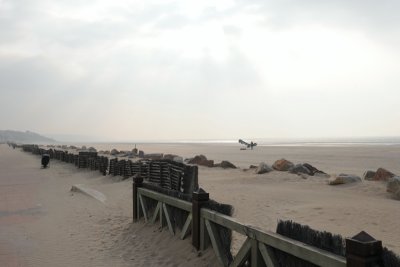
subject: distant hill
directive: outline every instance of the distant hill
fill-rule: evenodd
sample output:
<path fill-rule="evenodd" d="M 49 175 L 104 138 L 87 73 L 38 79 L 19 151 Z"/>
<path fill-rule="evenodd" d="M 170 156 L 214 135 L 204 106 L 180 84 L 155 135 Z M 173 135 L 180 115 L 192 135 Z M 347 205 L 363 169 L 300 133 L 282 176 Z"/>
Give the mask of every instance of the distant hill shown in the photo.
<path fill-rule="evenodd" d="M 2 142 L 6 142 L 27 143 L 52 143 L 56 142 L 55 140 L 38 134 L 33 132 L 28 131 L 24 132 L 19 131 L 7 130 L 0 130 L 0 143 Z"/>

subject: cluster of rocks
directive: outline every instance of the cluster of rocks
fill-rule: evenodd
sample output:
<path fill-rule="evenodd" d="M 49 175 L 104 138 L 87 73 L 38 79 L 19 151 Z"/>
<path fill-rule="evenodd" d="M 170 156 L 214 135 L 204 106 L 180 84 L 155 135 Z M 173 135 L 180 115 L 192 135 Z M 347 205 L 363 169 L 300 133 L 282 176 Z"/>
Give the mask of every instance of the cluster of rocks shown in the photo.
<path fill-rule="evenodd" d="M 230 168 L 234 169 L 238 168 L 235 165 L 228 161 L 223 161 L 219 163 L 215 164 L 214 161 L 215 160 L 211 160 L 207 159 L 207 157 L 203 155 L 196 155 L 195 157 L 191 158 L 185 160 L 186 163 L 190 164 L 194 164 L 207 167 L 220 167 L 226 169 Z"/>
<path fill-rule="evenodd" d="M 304 178 L 306 178 L 306 176 L 313 176 L 317 175 L 325 177 L 329 177 L 329 175 L 322 171 L 307 163 L 299 164 L 295 164 L 285 159 L 280 159 L 276 161 L 272 164 L 274 165 L 270 166 L 264 162 L 261 162 L 258 166 L 250 166 L 250 169 L 255 169 L 255 173 L 260 174 L 262 174 L 270 172 L 274 170 L 279 171 L 285 171 L 302 176 Z"/>
<path fill-rule="evenodd" d="M 385 182 L 387 183 L 386 187 L 386 191 L 392 194 L 393 197 L 400 200 L 400 176 L 397 176 L 393 173 L 383 168 L 379 168 L 375 171 L 369 170 L 365 172 L 363 176 L 365 180 L 370 181 L 380 181 Z"/>

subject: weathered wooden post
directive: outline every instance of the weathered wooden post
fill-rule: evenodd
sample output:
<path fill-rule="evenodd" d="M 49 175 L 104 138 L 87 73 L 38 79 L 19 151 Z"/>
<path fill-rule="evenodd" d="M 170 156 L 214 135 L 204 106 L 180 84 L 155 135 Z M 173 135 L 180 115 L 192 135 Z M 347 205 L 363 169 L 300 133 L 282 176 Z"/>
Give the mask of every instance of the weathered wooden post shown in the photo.
<path fill-rule="evenodd" d="M 138 195 L 138 188 L 142 187 L 143 185 L 143 178 L 139 175 L 135 175 L 133 178 L 132 190 L 133 196 L 132 201 L 133 207 L 133 222 L 137 222 L 138 221 L 140 217 L 140 213 Z"/>
<path fill-rule="evenodd" d="M 209 201 L 209 193 L 199 190 L 198 192 L 194 191 L 192 194 L 192 244 L 198 251 L 200 248 L 200 217 L 201 217 L 200 213 L 202 206 Z"/>
<path fill-rule="evenodd" d="M 365 232 L 363 231 L 351 238 L 346 238 L 346 254 L 347 266 L 358 267 L 372 267 L 383 266 L 382 259 L 382 242 L 375 239 Z"/>

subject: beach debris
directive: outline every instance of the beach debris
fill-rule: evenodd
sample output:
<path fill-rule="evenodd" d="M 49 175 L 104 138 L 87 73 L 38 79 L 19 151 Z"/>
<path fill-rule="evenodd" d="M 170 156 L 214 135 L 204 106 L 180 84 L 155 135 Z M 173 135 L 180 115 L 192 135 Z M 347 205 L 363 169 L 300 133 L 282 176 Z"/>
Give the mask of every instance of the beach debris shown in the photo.
<path fill-rule="evenodd" d="M 268 165 L 264 162 L 262 162 L 257 166 L 259 167 L 256 167 L 255 173 L 258 174 L 262 174 L 267 173 L 273 171 L 273 169 Z M 251 169 L 251 166 L 250 167 Z"/>
<path fill-rule="evenodd" d="M 111 155 L 115 155 L 119 154 L 119 151 L 116 149 L 112 149 L 110 153 Z"/>
<path fill-rule="evenodd" d="M 375 177 L 376 172 L 371 170 L 367 170 L 363 175 L 363 179 L 366 180 L 374 180 L 374 175 Z"/>
<path fill-rule="evenodd" d="M 276 161 L 275 162 L 272 167 L 273 167 L 273 169 L 280 171 L 287 171 L 291 168 L 294 167 L 294 164 L 291 162 L 283 158 Z"/>
<path fill-rule="evenodd" d="M 350 174 L 338 174 L 340 175 L 336 176 L 329 180 L 328 184 L 331 185 L 349 184 L 350 183 L 361 182 L 361 178 L 358 176 Z"/>
<path fill-rule="evenodd" d="M 306 167 L 302 164 L 297 164 L 288 170 L 290 171 L 288 172 L 295 174 L 303 174 L 312 175 L 311 171 Z"/>
<path fill-rule="evenodd" d="M 392 193 L 392 194 L 395 198 L 400 200 L 400 178 L 399 176 L 395 176 L 391 178 L 390 178 L 387 184 L 387 192 Z"/>
<path fill-rule="evenodd" d="M 214 165 L 214 167 L 220 167 L 226 169 L 230 168 L 234 169 L 238 168 L 235 165 L 228 161 L 221 161 L 223 162 Z"/>
<path fill-rule="evenodd" d="M 214 167 L 214 162 L 213 160 L 209 160 L 203 155 L 196 155 L 195 157 L 188 160 L 189 165 L 190 164 L 194 164 L 209 167 Z"/>
<path fill-rule="evenodd" d="M 395 176 L 396 175 L 387 170 L 383 168 L 378 168 L 376 172 L 374 178 L 373 176 L 373 180 L 378 181 L 387 181 L 391 178 Z"/>

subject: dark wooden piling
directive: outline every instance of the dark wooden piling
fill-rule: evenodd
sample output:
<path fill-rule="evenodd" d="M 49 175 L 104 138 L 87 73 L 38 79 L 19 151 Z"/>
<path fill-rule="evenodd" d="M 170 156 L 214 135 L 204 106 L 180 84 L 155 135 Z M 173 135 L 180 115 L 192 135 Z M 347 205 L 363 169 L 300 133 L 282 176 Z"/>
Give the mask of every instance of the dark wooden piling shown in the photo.
<path fill-rule="evenodd" d="M 209 193 L 203 192 L 196 192 L 196 191 L 192 193 L 192 244 L 198 251 L 200 248 L 200 219 L 201 215 L 200 213 L 202 206 L 208 202 L 209 200 Z"/>
<path fill-rule="evenodd" d="M 347 266 L 358 267 L 374 267 L 383 266 L 382 257 L 382 242 L 375 239 L 364 231 L 363 231 L 351 238 L 346 238 L 346 254 Z"/>
<path fill-rule="evenodd" d="M 140 217 L 137 193 L 137 189 L 143 186 L 143 177 L 142 179 L 139 175 L 135 175 L 137 176 L 133 177 L 132 191 L 133 195 L 133 222 L 137 222 L 138 221 Z"/>

